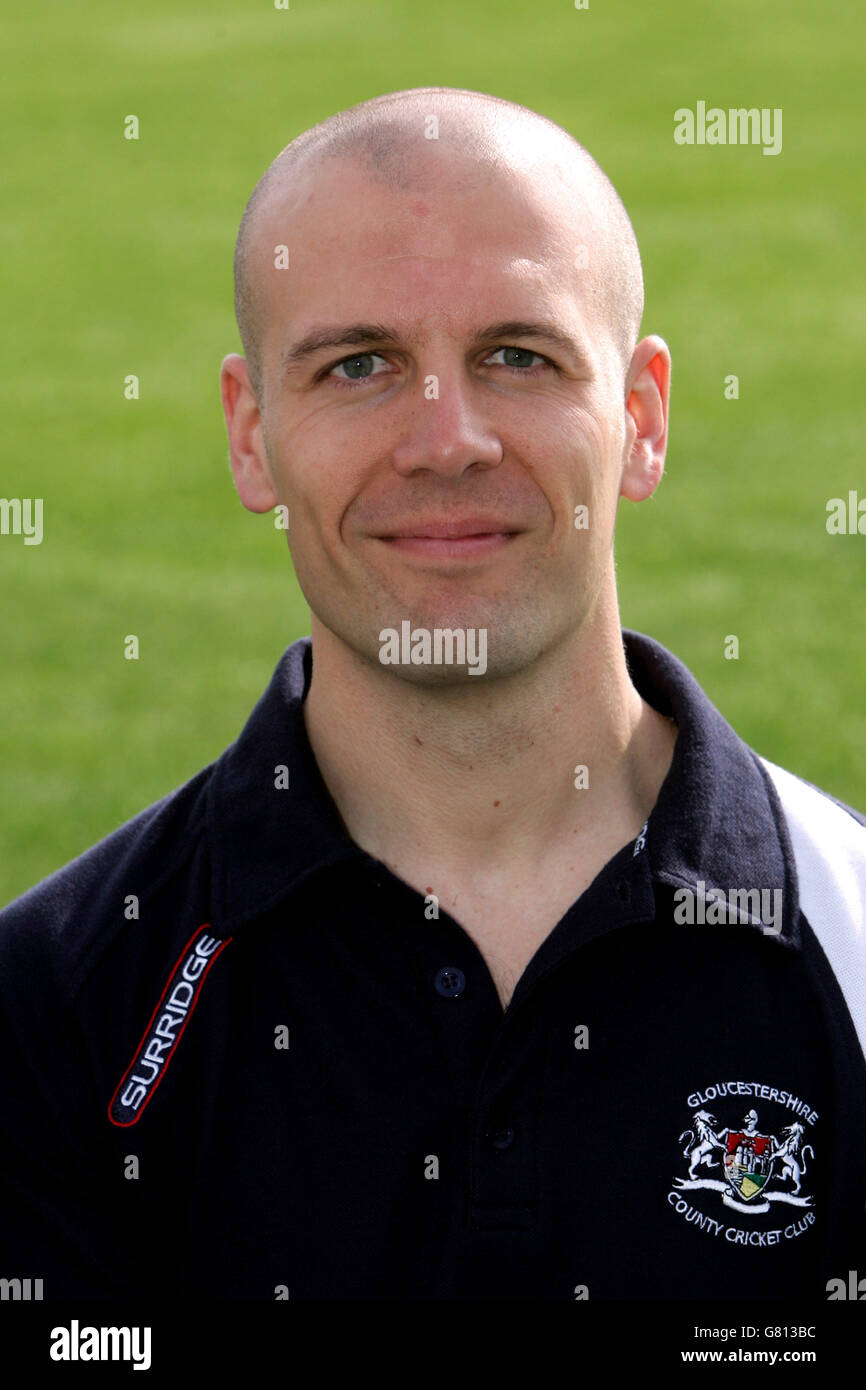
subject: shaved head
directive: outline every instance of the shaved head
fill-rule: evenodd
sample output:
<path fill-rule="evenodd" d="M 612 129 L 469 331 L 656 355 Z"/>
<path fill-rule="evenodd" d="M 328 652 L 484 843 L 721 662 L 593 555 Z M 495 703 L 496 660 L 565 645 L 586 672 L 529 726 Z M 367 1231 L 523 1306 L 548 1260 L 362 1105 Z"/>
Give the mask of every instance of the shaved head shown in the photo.
<path fill-rule="evenodd" d="M 297 209 L 318 172 L 345 160 L 391 191 L 445 199 L 449 192 L 480 193 L 496 178 L 516 181 L 538 193 L 538 200 L 557 199 L 571 221 L 575 252 L 575 276 L 595 310 L 597 322 L 606 327 L 625 374 L 640 331 L 644 298 L 640 255 L 631 222 L 614 187 L 592 156 L 562 127 L 527 108 L 498 97 L 461 89 L 432 87 L 389 93 L 341 111 L 299 135 L 275 158 L 253 190 L 240 224 L 234 262 L 236 315 L 252 387 L 262 404 L 265 366 L 262 345 L 267 323 L 268 276 L 274 269 L 274 247 L 264 235 L 267 218 L 275 208 Z"/>

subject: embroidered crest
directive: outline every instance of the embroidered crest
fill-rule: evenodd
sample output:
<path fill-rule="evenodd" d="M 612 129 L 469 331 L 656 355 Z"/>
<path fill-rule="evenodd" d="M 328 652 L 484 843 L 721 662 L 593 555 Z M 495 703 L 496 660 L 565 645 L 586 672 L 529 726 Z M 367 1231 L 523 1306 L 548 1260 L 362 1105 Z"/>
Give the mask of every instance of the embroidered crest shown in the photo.
<path fill-rule="evenodd" d="M 679 1137 L 683 1159 L 688 1161 L 687 1175 L 674 1176 L 667 1201 L 679 1217 L 714 1238 L 741 1245 L 772 1246 L 805 1234 L 815 1225 L 814 1198 L 804 1187 L 810 1185 L 809 1173 L 815 1159 L 812 1127 L 818 1122 L 819 1114 L 795 1093 L 754 1082 L 732 1081 L 715 1083 L 687 1098 L 692 1112 L 688 1126 Z M 781 1223 L 777 1229 L 769 1229 L 770 1221 L 747 1221 L 744 1226 L 725 1224 L 722 1208 L 744 1213 L 751 1218 L 773 1212 Z M 754 1097 L 761 1105 L 761 1115 L 755 1106 L 744 1111 L 734 1103 L 742 1096 Z M 708 1103 L 725 1100 L 724 1118 L 731 1122 L 724 1125 Z M 708 1194 L 687 1198 L 684 1194 Z M 762 1115 L 770 1120 L 762 1125 Z"/>
<path fill-rule="evenodd" d="M 812 1144 L 803 1145 L 804 1125 L 796 1121 L 784 1127 L 780 1137 L 762 1133 L 758 1127 L 758 1113 L 753 1109 L 749 1110 L 737 1126 L 721 1128 L 713 1113 L 701 1108 L 692 1116 L 692 1127 L 680 1134 L 680 1142 L 687 1140 L 682 1156 L 689 1159 L 689 1179 L 674 1178 L 674 1186 L 679 1190 L 707 1189 L 722 1193 L 723 1204 L 744 1211 L 768 1211 L 772 1202 L 808 1207 L 814 1202 L 810 1195 L 801 1195 L 802 1179 L 807 1170 L 806 1155 L 815 1156 Z M 718 1178 L 696 1176 L 703 1167 L 721 1170 Z M 791 1184 L 788 1190 L 780 1190 L 781 1183 Z"/>

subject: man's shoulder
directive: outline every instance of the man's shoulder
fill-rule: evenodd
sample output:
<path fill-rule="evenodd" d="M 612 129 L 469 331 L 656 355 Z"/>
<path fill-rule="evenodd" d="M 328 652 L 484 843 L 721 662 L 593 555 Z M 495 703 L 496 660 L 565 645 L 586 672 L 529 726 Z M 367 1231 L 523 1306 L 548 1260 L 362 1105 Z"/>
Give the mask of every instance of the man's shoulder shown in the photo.
<path fill-rule="evenodd" d="M 800 911 L 821 948 L 843 994 L 863 1051 L 866 1057 L 866 853 L 866 819 L 861 813 L 800 777 L 762 758 L 760 762 L 775 788 L 793 853 Z"/>
<path fill-rule="evenodd" d="M 758 760 L 771 779 L 788 822 L 795 830 L 799 840 L 810 845 L 833 861 L 843 857 L 866 861 L 866 815 L 820 787 L 763 757 Z"/>
<path fill-rule="evenodd" d="M 0 913 L 0 970 L 33 966 L 48 968 L 72 990 L 89 963 L 130 920 L 144 913 L 188 867 L 190 859 L 200 851 L 205 834 L 207 794 L 215 763 L 210 764 L 181 786 L 171 791 L 12 901 Z"/>
<path fill-rule="evenodd" d="M 829 920 L 857 943 L 866 966 L 866 818 L 862 813 L 806 780 L 764 758 L 758 760 L 773 785 L 782 811 L 795 862 L 801 908 L 813 926 Z"/>

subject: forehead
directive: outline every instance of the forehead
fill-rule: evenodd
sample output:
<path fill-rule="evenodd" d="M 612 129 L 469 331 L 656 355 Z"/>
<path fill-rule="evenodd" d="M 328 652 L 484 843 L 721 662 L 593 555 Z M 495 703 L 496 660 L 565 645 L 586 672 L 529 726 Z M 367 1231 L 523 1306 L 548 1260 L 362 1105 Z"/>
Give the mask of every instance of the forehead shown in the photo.
<path fill-rule="evenodd" d="M 438 151 L 419 167 L 417 178 L 393 186 L 367 171 L 359 161 L 333 160 L 302 172 L 269 198 L 258 228 L 256 266 L 266 285 L 264 336 L 269 345 L 318 321 L 361 318 L 452 323 L 457 329 L 464 309 L 475 322 L 480 311 L 497 318 L 526 317 L 557 304 L 560 313 L 589 324 L 597 297 L 591 291 L 593 248 L 598 242 L 597 221 L 588 192 L 559 175 L 545 180 L 521 168 L 488 170 Z M 289 268 L 274 269 L 274 248 L 288 246 Z"/>

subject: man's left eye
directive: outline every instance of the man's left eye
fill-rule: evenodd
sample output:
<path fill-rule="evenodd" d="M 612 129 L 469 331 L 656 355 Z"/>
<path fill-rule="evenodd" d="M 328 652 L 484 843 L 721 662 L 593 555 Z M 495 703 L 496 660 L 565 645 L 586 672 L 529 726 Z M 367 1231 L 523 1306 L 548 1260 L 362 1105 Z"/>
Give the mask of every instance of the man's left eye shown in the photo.
<path fill-rule="evenodd" d="M 527 369 L 533 370 L 533 364 L 525 359 L 536 358 L 541 365 L 546 367 L 552 365 L 549 361 L 540 354 L 532 350 L 515 347 L 500 347 L 485 361 L 490 361 L 499 354 L 505 354 L 506 360 L 501 364 L 522 374 L 526 374 Z"/>

